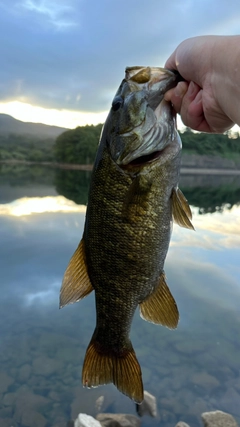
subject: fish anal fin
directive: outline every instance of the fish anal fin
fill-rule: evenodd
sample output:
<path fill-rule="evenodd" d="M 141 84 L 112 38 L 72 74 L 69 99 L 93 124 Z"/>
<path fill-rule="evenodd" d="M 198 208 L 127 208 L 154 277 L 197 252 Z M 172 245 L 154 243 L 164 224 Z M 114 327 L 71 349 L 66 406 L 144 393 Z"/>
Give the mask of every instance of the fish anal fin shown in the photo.
<path fill-rule="evenodd" d="M 183 227 L 194 230 L 194 228 L 191 222 L 192 214 L 187 200 L 179 188 L 173 188 L 172 195 L 172 213 L 174 222 Z"/>
<path fill-rule="evenodd" d="M 169 328 L 174 329 L 178 326 L 179 314 L 178 310 L 177 305 L 168 287 L 166 282 L 164 273 L 162 273 L 160 277 L 159 283 L 155 290 L 140 304 L 140 314 L 143 319 L 156 324 L 160 324 Z"/>
<path fill-rule="evenodd" d="M 87 270 L 85 252 L 84 243 L 83 238 L 79 244 L 70 261 L 65 272 L 60 292 L 60 308 L 61 308 L 68 304 L 76 302 L 82 299 L 88 295 L 93 289 L 92 285 L 89 278 Z"/>
<path fill-rule="evenodd" d="M 82 373 L 82 382 L 84 387 L 95 387 L 109 383 L 113 383 L 119 391 L 126 395 L 137 403 L 141 403 L 143 400 L 143 389 L 141 369 L 136 357 L 135 353 L 130 342 L 130 348 L 119 355 L 113 352 L 99 350 L 99 344 L 93 339 L 92 339 L 87 349 L 84 361 Z"/>

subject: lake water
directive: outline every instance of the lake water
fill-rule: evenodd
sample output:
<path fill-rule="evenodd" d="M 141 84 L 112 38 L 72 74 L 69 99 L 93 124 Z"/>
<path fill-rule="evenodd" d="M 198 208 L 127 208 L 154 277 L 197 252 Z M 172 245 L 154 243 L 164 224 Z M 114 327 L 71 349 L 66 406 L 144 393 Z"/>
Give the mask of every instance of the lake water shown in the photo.
<path fill-rule="evenodd" d="M 82 411 L 94 416 L 99 412 L 95 401 L 101 396 L 105 396 L 101 412 L 131 413 L 136 415 L 135 404 L 111 385 L 89 390 L 81 387 L 81 372 L 84 355 L 95 325 L 95 311 L 93 295 L 74 305 L 58 310 L 59 289 L 65 268 L 82 235 L 90 172 L 59 170 L 40 167 L 6 166 L 2 165 L 0 171 L 0 282 L 1 286 L 0 315 L 0 427 L 66 427 L 68 421 Z M 240 423 L 240 200 L 240 176 L 202 175 L 182 175 L 180 186 L 192 206 L 195 231 L 185 230 L 175 225 L 165 267 L 168 283 L 177 302 L 180 313 L 179 327 L 174 331 L 144 322 L 136 312 L 131 332 L 131 338 L 142 369 L 144 388 L 157 397 L 158 415 L 155 419 L 146 416 L 142 417 L 142 427 L 174 427 L 179 420 L 187 422 L 191 427 L 203 426 L 200 417 L 201 412 L 219 409 L 231 413 Z"/>

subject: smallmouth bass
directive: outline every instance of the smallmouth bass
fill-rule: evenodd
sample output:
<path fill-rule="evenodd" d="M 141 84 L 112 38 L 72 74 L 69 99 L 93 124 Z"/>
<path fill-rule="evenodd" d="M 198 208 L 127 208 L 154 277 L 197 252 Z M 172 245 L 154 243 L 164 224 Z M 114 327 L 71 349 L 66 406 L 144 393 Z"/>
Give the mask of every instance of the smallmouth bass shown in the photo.
<path fill-rule="evenodd" d="M 66 270 L 60 293 L 60 307 L 80 300 L 95 290 L 97 320 L 95 330 L 86 352 L 82 374 L 83 386 L 94 387 L 102 384 L 113 383 L 122 392 L 139 404 L 143 399 L 143 388 L 141 370 L 129 337 L 134 312 L 139 306 L 141 317 L 145 320 L 172 328 L 177 328 L 179 315 L 176 303 L 167 285 L 164 270 L 164 263 L 169 245 L 173 220 L 181 226 L 192 229 L 190 208 L 178 185 L 181 156 L 181 141 L 175 126 L 175 119 L 170 104 L 164 100 L 164 93 L 178 83 L 179 75 L 166 69 L 154 67 L 127 67 L 125 76 L 113 100 L 110 112 L 103 128 L 92 175 L 83 237 Z"/>

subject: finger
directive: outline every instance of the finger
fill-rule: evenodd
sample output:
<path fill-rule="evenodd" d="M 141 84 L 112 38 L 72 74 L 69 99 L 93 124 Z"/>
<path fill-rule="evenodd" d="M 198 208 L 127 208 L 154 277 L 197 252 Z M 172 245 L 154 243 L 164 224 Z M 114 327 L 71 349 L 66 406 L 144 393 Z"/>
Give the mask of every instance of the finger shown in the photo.
<path fill-rule="evenodd" d="M 183 123 L 187 126 L 192 128 L 196 130 L 200 126 L 204 119 L 203 109 L 202 102 L 202 91 L 200 87 L 194 82 L 190 82 L 188 89 L 184 96 L 183 95 L 180 111 L 181 116 Z"/>
<path fill-rule="evenodd" d="M 173 88 L 169 90 L 164 94 L 164 97 L 165 101 L 172 102 L 173 92 L 174 92 L 174 88 Z"/>
<path fill-rule="evenodd" d="M 201 88 L 195 83 L 191 82 L 189 86 L 188 90 L 185 96 L 183 97 L 180 114 L 181 114 L 181 118 L 184 124 L 192 129 L 204 132 L 213 132 L 207 121 L 204 114 L 203 105 L 203 101 L 202 96 L 203 92 Z"/>
<path fill-rule="evenodd" d="M 189 83 L 181 81 L 183 82 L 179 82 L 177 86 L 174 88 L 165 93 L 164 98 L 166 101 L 170 101 L 172 104 L 176 112 L 179 113 L 181 109 L 182 100 L 188 89 L 188 84 Z"/>
<path fill-rule="evenodd" d="M 198 91 L 196 95 L 188 104 L 188 106 L 186 112 L 186 118 L 182 118 L 183 122 L 186 121 L 187 125 L 193 129 L 200 131 L 206 132 L 210 132 L 211 131 L 209 126 L 205 118 L 203 109 L 202 96 L 202 89 L 198 90 L 198 88 L 193 89 Z M 192 95 L 191 95 L 190 99 L 194 96 Z M 195 91 L 194 94 L 196 93 Z"/>

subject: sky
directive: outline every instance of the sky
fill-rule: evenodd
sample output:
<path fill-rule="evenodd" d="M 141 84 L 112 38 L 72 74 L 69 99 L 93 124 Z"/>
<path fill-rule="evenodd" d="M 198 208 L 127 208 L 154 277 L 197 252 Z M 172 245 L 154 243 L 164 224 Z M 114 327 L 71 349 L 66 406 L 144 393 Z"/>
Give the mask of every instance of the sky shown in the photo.
<path fill-rule="evenodd" d="M 239 33 L 240 11 L 240 0 L 173 0 L 169 1 L 157 0 L 29 0 L 0 0 L 0 33 L 1 37 L 0 52 L 1 63 L 0 72 L 0 113 L 9 114 L 22 121 L 38 122 L 70 128 L 87 124 L 102 123 L 105 119 L 113 97 L 124 75 L 125 67 L 135 65 L 163 66 L 168 57 L 179 43 L 186 38 L 199 35 L 209 34 L 230 35 Z"/>

